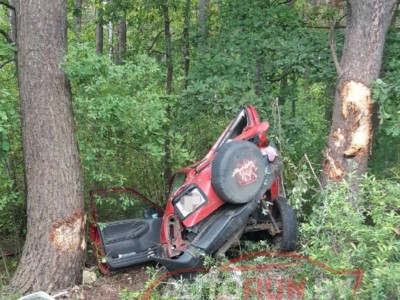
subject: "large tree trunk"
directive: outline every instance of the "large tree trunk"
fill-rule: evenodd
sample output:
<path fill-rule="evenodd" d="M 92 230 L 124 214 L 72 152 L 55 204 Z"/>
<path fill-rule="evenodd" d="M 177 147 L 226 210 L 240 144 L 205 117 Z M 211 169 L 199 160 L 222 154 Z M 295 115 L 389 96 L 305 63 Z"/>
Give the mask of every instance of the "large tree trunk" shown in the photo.
<path fill-rule="evenodd" d="M 353 180 L 353 186 L 357 189 L 358 182 L 357 178 L 366 171 L 371 144 L 372 134 L 372 109 L 370 85 L 372 81 L 378 78 L 381 66 L 383 49 L 387 30 L 391 19 L 391 13 L 397 0 L 389 0 L 385 1 L 377 0 L 348 0 L 348 12 L 343 53 L 340 65 L 342 69 L 337 81 L 331 128 L 327 145 L 324 153 L 322 178 L 324 182 L 342 180 L 354 172 L 356 180 Z"/>
<path fill-rule="evenodd" d="M 70 87 L 66 76 L 59 66 L 65 54 L 67 46 L 66 1 L 60 0 L 49 1 L 45 0 L 26 1 L 22 0 L 18 14 L 18 63 L 23 147 L 26 183 L 27 219 L 27 235 L 21 259 L 10 286 L 12 290 L 22 293 L 41 290 L 48 292 L 63 289 L 81 279 L 85 245 L 84 231 L 86 216 L 84 212 L 80 164 L 74 130 Z"/>

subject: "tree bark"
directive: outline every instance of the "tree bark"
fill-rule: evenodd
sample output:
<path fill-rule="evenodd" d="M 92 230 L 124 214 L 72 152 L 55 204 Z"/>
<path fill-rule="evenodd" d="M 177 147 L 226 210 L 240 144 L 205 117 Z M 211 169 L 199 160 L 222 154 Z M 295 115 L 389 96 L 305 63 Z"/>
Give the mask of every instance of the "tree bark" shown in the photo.
<path fill-rule="evenodd" d="M 96 4 L 99 6 L 96 10 L 96 25 L 95 38 L 96 48 L 96 52 L 99 56 L 103 54 L 104 44 L 104 29 L 103 25 L 104 25 L 102 4 L 100 0 L 100 3 Z"/>
<path fill-rule="evenodd" d="M 18 19 L 18 34 L 17 39 L 21 121 L 26 184 L 27 218 L 27 235 L 21 259 L 10 286 L 12 291 L 22 293 L 41 290 L 49 292 L 63 289 L 81 279 L 84 258 L 85 240 L 84 232 L 86 217 L 84 210 L 80 164 L 74 130 L 70 87 L 66 76 L 59 66 L 66 52 L 67 46 L 66 0 L 41 0 L 29 1 L 21 0 L 20 9 L 17 13 Z"/>
<path fill-rule="evenodd" d="M 163 2 L 162 8 L 164 23 L 165 48 L 165 54 L 166 58 L 167 70 L 165 88 L 165 92 L 167 96 L 167 101 L 169 101 L 168 96 L 172 94 L 173 67 L 172 53 L 171 40 L 170 23 L 169 14 L 169 9 L 167 4 Z M 164 144 L 164 148 L 165 154 L 164 161 L 165 165 L 164 170 L 164 176 L 165 182 L 168 182 L 172 175 L 171 157 L 170 148 L 170 140 L 167 133 L 166 138 Z M 170 108 L 167 103 L 166 110 L 166 117 L 169 119 L 171 116 Z M 170 127 L 167 127 L 165 131 L 168 133 Z"/>
<path fill-rule="evenodd" d="M 323 182 L 336 181 L 348 178 L 350 174 L 356 174 L 352 181 L 352 186 L 357 190 L 359 177 L 366 171 L 372 137 L 372 107 L 370 86 L 373 80 L 378 78 L 381 66 L 386 33 L 391 19 L 391 14 L 397 0 L 382 1 L 378 0 L 349 0 L 347 9 L 348 13 L 343 53 L 341 61 L 341 73 L 337 80 L 331 128 L 327 144 L 324 153 L 322 178 Z"/>
<path fill-rule="evenodd" d="M 264 68 L 265 62 L 264 55 L 263 51 L 260 51 L 254 62 L 255 62 L 255 71 L 253 83 L 254 89 L 255 94 L 260 97 L 263 95 L 264 90 L 263 86 L 264 80 Z"/>
<path fill-rule="evenodd" d="M 12 42 L 16 44 L 17 38 L 17 22 L 16 17 L 17 1 L 13 0 L 10 0 L 8 3 L 16 9 L 9 9 L 9 16 L 10 30 L 10 37 L 12 41 Z"/>
<path fill-rule="evenodd" d="M 119 20 L 118 25 L 118 42 L 116 54 L 116 64 L 122 64 L 123 60 L 125 59 L 126 49 L 127 38 L 127 34 L 126 17 L 124 17 Z"/>
<path fill-rule="evenodd" d="M 74 5 L 74 19 L 73 26 L 76 37 L 77 36 L 78 38 L 81 30 L 82 18 L 82 4 L 83 0 L 75 0 Z"/>
<path fill-rule="evenodd" d="M 391 26 L 395 26 L 396 24 L 397 16 L 397 12 L 400 2 L 400 0 L 397 0 L 397 3 L 394 8 L 392 13 Z"/>
<path fill-rule="evenodd" d="M 111 21 L 110 20 L 107 27 L 108 31 L 108 47 L 109 45 L 108 52 L 109 58 L 112 62 L 113 58 L 114 47 L 113 43 L 114 39 L 113 29 L 113 25 Z"/>
<path fill-rule="evenodd" d="M 206 44 L 208 34 L 207 21 L 208 8 L 209 4 L 209 0 L 199 0 L 199 21 L 198 25 L 199 29 L 198 36 L 199 36 L 198 43 L 199 54 L 203 55 L 205 54 Z"/>
<path fill-rule="evenodd" d="M 188 79 L 190 63 L 190 37 L 189 33 L 190 21 L 190 7 L 191 5 L 190 0 L 186 0 L 185 2 L 184 17 L 183 40 L 184 43 L 183 48 L 183 54 L 184 74 L 185 78 L 184 83 L 184 89 L 186 89 L 188 85 Z"/>

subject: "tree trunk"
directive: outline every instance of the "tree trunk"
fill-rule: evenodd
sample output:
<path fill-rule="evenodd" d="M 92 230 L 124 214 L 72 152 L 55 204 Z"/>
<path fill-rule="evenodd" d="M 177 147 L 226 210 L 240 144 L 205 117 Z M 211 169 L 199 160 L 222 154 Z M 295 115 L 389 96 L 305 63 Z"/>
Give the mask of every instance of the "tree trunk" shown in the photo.
<path fill-rule="evenodd" d="M 17 2 L 14 0 L 9 0 L 9 4 L 15 8 L 13 11 L 13 9 L 9 9 L 9 16 L 10 30 L 10 37 L 12 41 L 12 42 L 16 44 L 17 38 L 17 23 L 16 16 Z"/>
<path fill-rule="evenodd" d="M 291 102 L 291 118 L 295 118 L 296 116 L 296 97 L 292 97 Z"/>
<path fill-rule="evenodd" d="M 74 129 L 70 88 L 66 75 L 59 67 L 67 48 L 66 0 L 36 0 L 34 1 L 23 1 L 18 12 L 18 61 L 22 132 L 26 185 L 27 217 L 27 235 L 21 259 L 10 286 L 11 290 L 21 293 L 43 290 L 49 292 L 63 289 L 81 279 L 85 245 L 85 226 L 86 216 L 84 211 L 80 165 Z"/>
<path fill-rule="evenodd" d="M 104 44 L 104 30 L 103 23 L 104 25 L 103 15 L 103 11 L 102 6 L 101 8 L 102 2 L 98 3 L 98 7 L 96 10 L 96 25 L 95 38 L 96 48 L 96 52 L 99 56 L 103 54 Z"/>
<path fill-rule="evenodd" d="M 82 18 L 82 1 L 84 0 L 75 0 L 74 5 L 74 19 L 73 26 L 75 35 L 78 37 L 81 30 Z"/>
<path fill-rule="evenodd" d="M 279 105 L 284 106 L 287 97 L 288 83 L 288 75 L 289 71 L 287 69 L 283 69 L 283 74 L 280 80 L 279 91 L 278 101 Z"/>
<path fill-rule="evenodd" d="M 113 54 L 114 50 L 113 43 L 114 39 L 113 34 L 113 25 L 111 21 L 108 24 L 107 29 L 108 27 L 108 47 L 109 45 L 108 52 L 109 58 L 112 62 L 113 58 Z"/>
<path fill-rule="evenodd" d="M 207 23 L 207 16 L 208 10 L 209 0 L 199 0 L 199 19 L 198 23 L 199 28 L 198 37 L 199 35 L 198 44 L 198 50 L 200 55 L 204 55 L 205 54 L 206 44 L 208 34 Z"/>
<path fill-rule="evenodd" d="M 395 5 L 392 13 L 391 26 L 395 26 L 396 24 L 397 16 L 397 12 L 400 2 L 400 0 L 397 0 L 397 4 Z"/>
<path fill-rule="evenodd" d="M 123 60 L 125 59 L 126 49 L 127 38 L 127 34 L 126 17 L 124 17 L 119 20 L 118 25 L 118 42 L 116 54 L 116 64 L 122 64 Z"/>
<path fill-rule="evenodd" d="M 189 34 L 190 18 L 190 0 L 186 0 L 185 3 L 184 18 L 183 39 L 184 43 L 183 48 L 183 54 L 184 74 L 185 78 L 184 83 L 184 89 L 186 89 L 188 85 L 188 79 L 190 63 L 190 38 Z"/>
<path fill-rule="evenodd" d="M 356 191 L 358 187 L 358 179 L 366 170 L 371 145 L 372 133 L 372 107 L 370 86 L 373 80 L 378 78 L 381 66 L 383 49 L 387 30 L 391 19 L 391 13 L 397 0 L 382 1 L 378 0 L 349 0 L 346 32 L 343 53 L 341 61 L 341 73 L 337 79 L 335 100 L 333 110 L 332 123 L 328 141 L 324 152 L 322 182 L 335 181 L 345 179 L 352 173 L 356 175 L 352 181 L 352 185 Z"/>
<path fill-rule="evenodd" d="M 165 90 L 167 97 L 167 101 L 170 101 L 168 96 L 172 94 L 173 67 L 172 55 L 171 40 L 170 26 L 169 11 L 168 6 L 165 2 L 162 7 L 164 22 L 165 47 L 165 51 L 167 68 Z M 169 182 L 169 180 L 172 175 L 171 157 L 170 148 L 170 140 L 167 133 L 166 138 L 164 144 L 165 158 L 164 176 L 165 182 Z M 166 113 L 166 117 L 169 119 L 171 116 L 170 108 L 167 103 Z M 168 133 L 170 127 L 167 127 L 165 131 Z"/>

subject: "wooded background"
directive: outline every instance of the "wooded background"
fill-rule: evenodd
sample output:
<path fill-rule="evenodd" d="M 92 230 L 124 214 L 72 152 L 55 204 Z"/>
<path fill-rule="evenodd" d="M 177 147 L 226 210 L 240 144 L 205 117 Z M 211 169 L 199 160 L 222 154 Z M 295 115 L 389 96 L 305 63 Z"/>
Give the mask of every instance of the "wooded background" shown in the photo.
<path fill-rule="evenodd" d="M 5 272 L 0 278 L 0 288 L 10 282 L 21 253 L 22 257 L 11 286 L 14 291 L 63 288 L 66 280 L 49 271 L 60 260 L 57 251 L 51 250 L 52 263 L 44 270 L 39 259 L 34 267 L 31 262 L 52 246 L 50 241 L 40 242 L 39 236 L 50 230 L 57 220 L 84 223 L 83 210 L 89 190 L 117 186 L 132 187 L 163 206 L 168 180 L 174 171 L 202 157 L 240 107 L 253 103 L 262 118 L 270 123 L 269 137 L 277 144 L 284 160 L 285 190 L 301 221 L 298 252 L 329 262 L 333 267 L 363 269 L 365 274 L 359 297 L 381 299 L 399 296 L 400 266 L 400 196 L 400 36 L 397 18 L 399 1 L 319 0 L 274 1 L 204 0 L 112 0 L 38 1 L 11 0 L 0 2 L 0 252 L 3 259 Z M 68 281 L 79 280 L 83 249 L 77 248 L 79 259 L 72 253 L 68 258 L 78 263 L 63 266 L 72 270 Z M 47 280 L 29 281 L 32 268 L 46 273 Z M 36 243 L 41 245 L 36 251 L 26 252 Z M 333 281 L 328 287 L 339 296 Z M 18 254 L 13 259 L 5 258 L 8 253 Z"/>

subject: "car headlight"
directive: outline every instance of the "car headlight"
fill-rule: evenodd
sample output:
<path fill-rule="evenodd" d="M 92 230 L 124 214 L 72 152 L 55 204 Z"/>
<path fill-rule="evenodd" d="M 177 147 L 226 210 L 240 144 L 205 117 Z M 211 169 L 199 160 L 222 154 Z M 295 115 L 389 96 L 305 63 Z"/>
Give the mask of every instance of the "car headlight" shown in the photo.
<path fill-rule="evenodd" d="M 184 219 L 196 210 L 207 201 L 206 198 L 199 188 L 192 186 L 187 189 L 175 198 L 173 202 L 175 207 L 182 218 Z"/>

